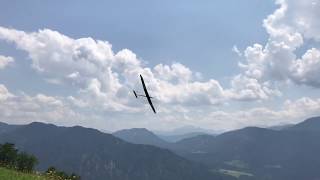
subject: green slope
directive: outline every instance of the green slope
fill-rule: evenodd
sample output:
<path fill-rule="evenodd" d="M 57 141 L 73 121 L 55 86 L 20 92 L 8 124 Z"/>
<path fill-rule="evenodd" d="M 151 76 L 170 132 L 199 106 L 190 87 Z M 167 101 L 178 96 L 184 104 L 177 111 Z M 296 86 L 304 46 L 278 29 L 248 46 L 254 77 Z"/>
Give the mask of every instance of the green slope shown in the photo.
<path fill-rule="evenodd" d="M 3 180 L 48 180 L 44 177 L 31 174 L 27 174 L 19 172 L 13 170 L 9 170 L 4 168 L 0 168 L 0 179 Z"/>

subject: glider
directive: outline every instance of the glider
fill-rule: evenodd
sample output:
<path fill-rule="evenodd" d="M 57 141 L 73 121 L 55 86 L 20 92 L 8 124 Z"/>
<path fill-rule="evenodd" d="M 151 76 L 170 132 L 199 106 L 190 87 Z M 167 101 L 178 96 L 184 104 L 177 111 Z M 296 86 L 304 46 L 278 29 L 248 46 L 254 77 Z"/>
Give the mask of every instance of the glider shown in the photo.
<path fill-rule="evenodd" d="M 150 96 L 148 92 L 143 78 L 141 74 L 140 77 L 144 91 L 145 95 L 141 95 L 136 93 L 137 92 L 133 90 L 133 92 L 136 98 L 138 98 L 140 95 L 140 97 L 144 97 L 147 98 L 148 102 L 152 109 L 155 114 L 156 112 L 156 111 L 153 105 L 151 99 L 154 98 Z"/>

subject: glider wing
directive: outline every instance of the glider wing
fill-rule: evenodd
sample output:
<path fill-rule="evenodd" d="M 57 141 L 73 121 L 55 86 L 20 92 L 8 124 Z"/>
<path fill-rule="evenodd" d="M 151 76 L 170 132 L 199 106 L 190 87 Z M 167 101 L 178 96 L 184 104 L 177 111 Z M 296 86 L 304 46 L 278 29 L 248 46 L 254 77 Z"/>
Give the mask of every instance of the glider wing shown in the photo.
<path fill-rule="evenodd" d="M 147 90 L 146 86 L 144 82 L 144 80 L 141 74 L 140 76 L 141 80 L 145 94 L 149 104 L 151 107 L 154 113 L 156 113 L 155 109 L 152 103 L 151 98 Z"/>

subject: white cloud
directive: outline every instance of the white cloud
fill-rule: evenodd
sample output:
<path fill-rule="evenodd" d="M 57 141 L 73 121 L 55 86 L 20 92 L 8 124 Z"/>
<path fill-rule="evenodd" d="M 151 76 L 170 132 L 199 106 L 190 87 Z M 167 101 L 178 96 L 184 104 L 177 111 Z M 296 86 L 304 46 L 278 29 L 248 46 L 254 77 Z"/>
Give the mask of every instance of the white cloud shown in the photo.
<path fill-rule="evenodd" d="M 246 76 L 240 75 L 233 77 L 231 84 L 232 86 L 233 87 L 231 91 L 232 91 L 231 96 L 233 99 L 245 101 L 260 100 L 265 100 L 269 99 L 269 97 L 277 96 L 281 96 L 281 92 L 278 90 L 272 88 L 268 82 L 260 83 L 257 79 Z"/>
<path fill-rule="evenodd" d="M 216 110 L 212 108 L 196 109 L 192 107 L 184 107 L 174 106 L 173 110 L 180 113 L 172 113 L 172 111 L 165 111 L 157 116 L 152 116 L 153 121 L 151 122 L 142 118 L 137 115 L 135 120 L 131 121 L 126 118 L 126 112 L 121 115 L 103 117 L 104 114 L 93 112 L 86 112 L 81 109 L 76 109 L 83 106 L 82 102 L 76 102 L 79 106 L 75 107 L 70 101 L 78 101 L 70 97 L 66 98 L 49 96 L 42 94 L 38 94 L 34 96 L 30 96 L 26 94 L 11 94 L 4 85 L 0 85 L 0 121 L 11 123 L 28 123 L 33 121 L 37 121 L 65 125 L 74 125 L 78 124 L 91 127 L 102 128 L 107 127 L 111 129 L 115 129 L 135 127 L 145 127 L 153 129 L 157 129 L 168 130 L 186 125 L 190 125 L 209 128 L 221 131 L 231 130 L 248 126 L 255 126 L 266 127 L 274 125 L 300 122 L 306 118 L 313 116 L 319 115 L 320 111 L 320 99 L 313 99 L 305 97 L 295 100 L 286 100 L 278 111 L 274 108 L 260 107 L 249 108 L 245 110 L 236 110 L 230 111 Z M 152 118 L 146 114 L 142 116 Z M 133 115 L 127 114 L 131 117 Z"/>
<path fill-rule="evenodd" d="M 276 3 L 280 5 L 281 7 L 277 12 L 270 16 L 265 22 L 266 27 L 270 34 L 276 35 L 277 34 L 281 34 L 286 32 L 290 32 L 290 34 L 294 34 L 296 32 L 308 39 L 320 40 L 320 23 L 318 19 L 320 15 L 320 4 L 319 0 L 310 0 L 306 1 L 302 0 L 276 0 Z"/>
<path fill-rule="evenodd" d="M 30 96 L 23 93 L 21 94 L 14 94 L 8 91 L 8 90 L 4 85 L 0 84 L 0 121 L 11 123 L 29 123 L 35 121 L 48 122 L 52 123 L 67 124 L 75 124 L 80 122 L 84 118 L 72 110 L 70 106 L 62 99 L 58 97 L 47 96 L 43 94 L 38 94 L 34 96 Z"/>
<path fill-rule="evenodd" d="M 9 64 L 14 62 L 14 58 L 9 56 L 4 56 L 0 55 L 0 69 L 3 69 L 9 65 Z"/>
<path fill-rule="evenodd" d="M 216 111 L 212 111 L 206 114 L 206 116 L 202 118 L 197 118 L 197 122 L 194 122 L 192 119 L 196 118 L 199 114 L 193 113 L 195 114 L 190 114 L 190 118 L 189 125 L 204 127 L 226 131 L 236 129 L 242 128 L 250 126 L 267 127 L 274 126 L 274 125 L 298 123 L 304 120 L 313 116 L 319 116 L 320 112 L 320 99 L 314 99 L 306 97 L 303 97 L 296 100 L 287 100 L 281 105 L 279 109 L 275 108 L 269 108 L 264 106 L 260 107 L 249 108 L 241 110 L 223 111 L 222 110 Z"/>
<path fill-rule="evenodd" d="M 79 89 L 77 96 L 73 96 L 73 100 L 77 99 L 82 105 L 86 104 L 92 107 L 100 107 L 104 110 L 116 111 L 127 110 L 136 111 L 135 103 L 130 101 L 131 93 L 131 89 L 141 89 L 139 74 L 145 75 L 146 81 L 153 96 L 156 96 L 159 103 L 170 104 L 180 104 L 195 105 L 204 104 L 211 105 L 220 104 L 228 99 L 227 94 L 218 81 L 212 79 L 202 82 L 199 81 L 199 73 L 195 73 L 185 66 L 179 63 L 174 63 L 170 65 L 159 64 L 152 68 L 145 67 L 133 52 L 127 49 L 122 50 L 116 53 L 113 52 L 111 44 L 105 41 L 95 40 L 91 38 L 72 39 L 55 31 L 45 29 L 38 32 L 27 33 L 22 31 L 0 27 L 0 39 L 15 43 L 17 48 L 26 51 L 32 61 L 32 67 L 44 76 L 47 82 L 57 84 L 64 82 L 75 86 Z"/>
<path fill-rule="evenodd" d="M 236 53 L 239 57 L 242 57 L 243 54 L 242 53 L 235 44 L 232 49 L 232 52 Z"/>
<path fill-rule="evenodd" d="M 154 72 L 157 77 L 162 80 L 171 81 L 179 83 L 182 83 L 191 81 L 193 77 L 193 74 L 191 70 L 183 65 L 179 63 L 173 63 L 171 67 L 167 65 L 159 64 L 158 65 L 154 67 Z"/>
<path fill-rule="evenodd" d="M 0 102 L 3 101 L 4 101 L 10 97 L 14 96 L 10 93 L 9 92 L 7 88 L 2 84 L 0 84 Z"/>
<path fill-rule="evenodd" d="M 267 87 L 267 89 L 272 91 L 273 88 L 277 89 L 277 84 L 290 81 L 300 84 L 318 88 L 320 87 L 320 82 L 317 77 L 320 72 L 320 66 L 319 49 L 313 48 L 306 51 L 302 58 L 298 58 L 296 54 L 297 50 L 305 45 L 304 43 L 305 39 L 316 41 L 320 41 L 320 25 L 318 18 L 320 15 L 320 5 L 319 1 L 311 1 L 297 0 L 293 1 L 285 0 L 275 0 L 279 7 L 275 12 L 267 17 L 264 21 L 264 25 L 269 35 L 269 39 L 265 46 L 258 44 L 251 45 L 244 51 L 245 63 L 242 62 L 238 65 L 244 70 L 240 75 L 236 76 L 234 81 L 236 81 L 239 76 L 244 77 L 244 79 L 254 79 L 262 86 L 267 83 L 272 86 Z"/>
<path fill-rule="evenodd" d="M 116 119 L 109 121 L 113 127 L 126 126 L 141 126 L 148 127 L 151 123 L 144 120 L 150 117 L 147 112 L 144 117 L 131 122 L 126 121 L 132 117 L 132 113 L 139 111 L 143 108 L 150 108 L 131 97 L 132 89 L 141 90 L 139 74 L 143 75 L 151 95 L 156 97 L 155 104 L 161 113 L 156 117 L 158 122 L 152 122 L 153 126 L 168 128 L 168 124 L 173 127 L 182 123 L 219 129 L 229 129 L 238 128 L 250 125 L 272 125 L 280 123 L 293 122 L 318 113 L 320 108 L 320 99 L 301 98 L 295 101 L 287 100 L 279 110 L 265 107 L 248 108 L 247 110 L 218 111 L 215 105 L 226 104 L 234 100 L 241 101 L 253 101 L 270 100 L 270 97 L 282 96 L 278 86 L 289 81 L 308 86 L 319 88 L 320 82 L 318 78 L 320 74 L 320 49 L 312 48 L 306 51 L 301 58 L 295 53 L 304 48 L 306 42 L 311 40 L 317 43 L 320 41 L 320 24 L 318 19 L 320 11 L 318 0 L 304 1 L 275 0 L 280 7 L 264 20 L 264 26 L 269 35 L 269 39 L 265 45 L 257 44 L 247 47 L 242 53 L 235 45 L 232 50 L 243 58 L 245 62 L 240 62 L 241 73 L 234 76 L 230 82 L 230 88 L 225 88 L 215 79 L 201 80 L 201 75 L 180 63 L 164 64 L 159 64 L 154 67 L 147 67 L 134 52 L 124 49 L 113 53 L 112 46 L 109 42 L 86 38 L 74 39 L 52 30 L 46 29 L 35 32 L 27 32 L 0 27 L 0 39 L 13 43 L 19 49 L 27 52 L 31 60 L 33 68 L 49 83 L 58 85 L 63 84 L 76 87 L 77 91 L 66 98 L 62 97 L 53 97 L 40 94 L 35 96 L 21 95 L 13 95 L 5 87 L 0 85 L 0 111 L 2 120 L 9 117 L 22 122 L 23 116 L 30 120 L 47 119 L 54 121 L 69 119 L 97 119 L 102 120 L 106 117 L 112 119 L 111 113 L 120 111 Z M 140 113 L 136 113 L 134 117 L 138 117 Z"/>
<path fill-rule="evenodd" d="M 291 77 L 296 83 L 310 85 L 310 86 L 320 88 L 320 78 L 319 80 L 320 74 L 320 50 L 313 48 L 309 50 L 301 57 L 303 58 L 299 59 L 298 59 L 292 64 L 291 69 L 292 77 Z"/>

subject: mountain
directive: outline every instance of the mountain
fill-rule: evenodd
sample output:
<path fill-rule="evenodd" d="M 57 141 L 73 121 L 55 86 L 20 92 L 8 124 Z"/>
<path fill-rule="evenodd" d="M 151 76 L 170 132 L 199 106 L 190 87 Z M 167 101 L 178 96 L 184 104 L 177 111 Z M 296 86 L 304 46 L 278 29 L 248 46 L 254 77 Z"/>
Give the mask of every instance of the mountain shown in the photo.
<path fill-rule="evenodd" d="M 171 142 L 172 143 L 180 141 L 184 139 L 190 138 L 201 135 L 205 135 L 207 133 L 201 132 L 191 132 L 189 133 L 182 134 L 172 135 L 163 135 L 159 134 L 158 136 L 162 139 L 168 142 Z"/>
<path fill-rule="evenodd" d="M 317 131 L 315 132 L 320 131 L 320 117 L 314 117 L 310 118 L 296 125 L 289 128 L 288 129 L 288 130 L 301 131 L 311 132 L 315 131 Z"/>
<path fill-rule="evenodd" d="M 1 122 L 0 123 L 0 134 L 4 133 L 9 132 L 17 128 L 18 127 L 20 126 L 18 125 L 11 125 Z"/>
<path fill-rule="evenodd" d="M 50 124 L 36 123 L 32 123 L 28 125 L 23 125 L 11 131 L 1 134 L 0 139 L 0 143 L 9 142 L 14 143 L 20 149 L 29 153 L 33 154 L 38 158 L 40 163 L 38 169 L 42 171 L 53 165 L 57 168 L 70 173 L 73 172 L 80 175 L 84 180 L 100 180 L 104 179 L 121 180 L 191 180 L 199 179 L 203 180 L 216 179 L 227 179 L 215 172 L 209 172 L 206 167 L 189 161 L 167 150 L 147 145 L 138 145 L 129 143 L 117 138 L 112 135 L 103 133 L 94 129 L 84 128 L 79 126 L 71 127 L 60 127 Z"/>
<path fill-rule="evenodd" d="M 295 125 L 275 130 L 268 128 L 249 127 L 224 133 L 216 136 L 203 134 L 184 139 L 175 143 L 165 142 L 153 133 L 145 129 L 133 129 L 116 132 L 114 135 L 126 140 L 126 142 L 109 134 L 102 133 L 96 130 L 84 128 L 78 126 L 69 128 L 39 123 L 34 123 L 14 128 L 8 131 L 6 124 L 0 124 L 0 130 L 5 128 L 5 132 L 0 135 L 0 142 L 8 141 L 17 144 L 19 148 L 36 155 L 40 161 L 39 169 L 44 171 L 49 165 L 53 165 L 68 172 L 74 172 L 81 175 L 85 179 L 98 179 L 126 180 L 145 179 L 160 180 L 199 179 L 203 180 L 210 179 L 225 179 L 229 177 L 219 175 L 222 173 L 236 177 L 241 180 L 315 180 L 320 179 L 320 158 L 319 154 L 320 150 L 320 117 L 314 117 Z M 143 144 L 152 144 L 153 146 Z"/>
<path fill-rule="evenodd" d="M 170 131 L 155 131 L 155 135 L 156 134 L 159 136 L 171 136 L 187 134 L 192 133 L 196 133 L 209 134 L 216 135 L 220 133 L 219 131 L 215 131 L 210 129 L 205 129 L 198 127 L 196 127 L 191 125 L 187 125 L 189 126 L 185 126 L 174 129 Z"/>
<path fill-rule="evenodd" d="M 279 125 L 267 127 L 267 129 L 276 130 L 283 130 L 288 129 L 294 126 L 294 124 L 282 124 L 284 125 Z"/>
<path fill-rule="evenodd" d="M 172 143 L 179 141 L 183 139 L 189 138 L 201 135 L 205 135 L 205 133 L 201 132 L 196 132 L 184 134 L 174 135 L 160 135 L 156 134 L 149 130 L 144 128 L 134 128 L 130 129 L 125 129 L 117 131 L 111 134 L 121 139 L 134 144 L 142 144 L 151 145 L 163 148 L 169 148 L 169 145 L 170 147 Z"/>
<path fill-rule="evenodd" d="M 113 135 L 121 139 L 134 144 L 140 144 L 153 145 L 159 147 L 167 147 L 168 145 L 168 143 L 160 138 L 152 132 L 144 128 L 134 128 L 132 129 L 126 129 L 115 132 Z"/>
<path fill-rule="evenodd" d="M 305 120 L 301 123 L 294 125 L 289 125 L 267 128 L 249 127 L 238 130 L 227 132 L 217 136 L 205 134 L 196 135 L 181 140 L 174 143 L 162 143 L 156 135 L 149 131 L 145 130 L 140 130 L 139 136 L 134 134 L 138 132 L 137 130 L 125 131 L 126 137 L 120 137 L 130 142 L 142 144 L 151 144 L 158 147 L 170 149 L 179 155 L 190 160 L 205 164 L 215 171 L 221 171 L 227 174 L 242 174 L 241 179 L 258 179 L 291 180 L 320 178 L 320 173 L 315 169 L 320 163 L 320 158 L 315 158 L 320 148 L 320 117 L 316 117 Z"/>
<path fill-rule="evenodd" d="M 207 152 L 207 146 L 210 145 L 215 142 L 215 136 L 209 135 L 200 135 L 193 137 L 184 139 L 175 143 L 171 148 L 179 153 L 183 152 L 194 153 L 202 153 L 202 154 Z"/>
<path fill-rule="evenodd" d="M 185 126 L 178 128 L 174 129 L 170 131 L 155 131 L 155 134 L 162 139 L 168 142 L 174 143 L 184 139 L 190 138 L 201 135 L 216 135 L 221 133 L 222 132 L 213 130 L 209 129 L 205 129 L 198 127 L 193 126 L 191 125 L 187 125 L 189 126 Z"/>
<path fill-rule="evenodd" d="M 175 151 L 180 154 L 180 153 L 186 149 L 189 152 L 195 151 L 203 145 L 209 143 L 207 142 L 202 142 L 215 136 L 200 133 L 200 135 L 195 134 L 189 138 L 185 138 L 175 143 L 173 142 L 167 142 L 160 138 L 152 132 L 144 128 L 134 128 L 132 129 L 126 129 L 115 132 L 112 135 L 121 139 L 127 142 L 129 142 L 135 144 L 139 144 L 152 145 L 158 147 L 167 149 L 171 149 Z"/>
<path fill-rule="evenodd" d="M 225 133 L 217 136 L 199 136 L 183 140 L 176 143 L 175 151 L 187 159 L 203 163 L 212 168 L 218 170 L 229 170 L 227 172 L 237 171 L 243 173 L 250 174 L 250 176 L 243 176 L 244 179 L 283 180 L 320 179 L 320 171 L 318 170 L 320 166 L 320 158 L 319 154 L 320 150 L 320 117 L 312 118 L 286 129 L 274 131 L 274 130 L 254 127 L 250 127 Z"/>

